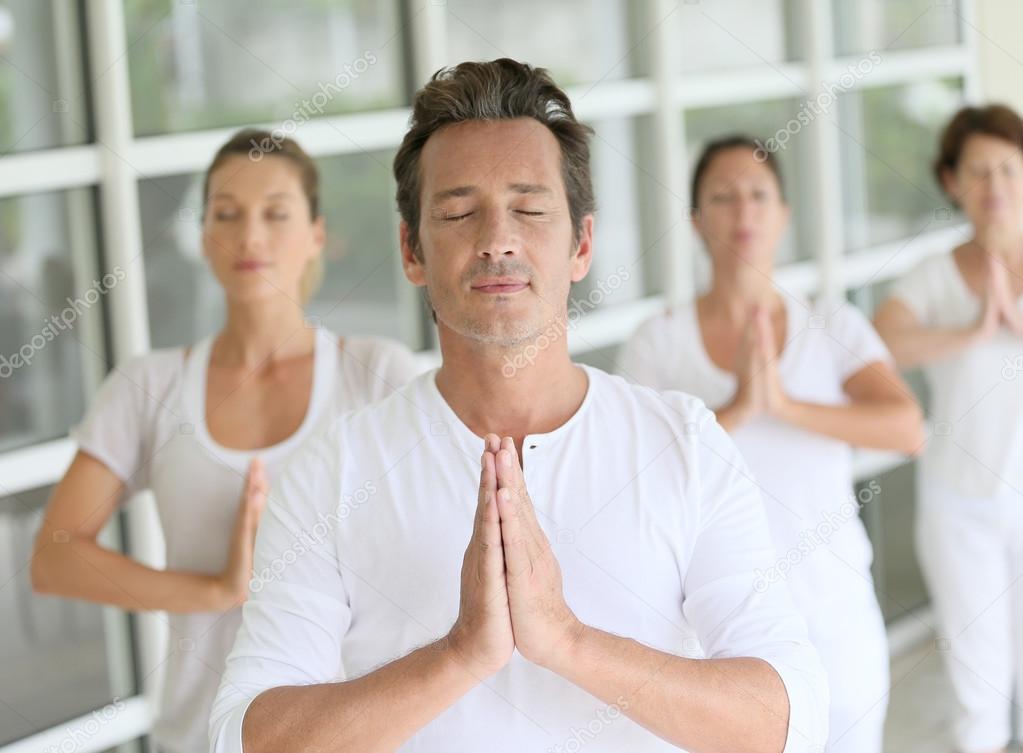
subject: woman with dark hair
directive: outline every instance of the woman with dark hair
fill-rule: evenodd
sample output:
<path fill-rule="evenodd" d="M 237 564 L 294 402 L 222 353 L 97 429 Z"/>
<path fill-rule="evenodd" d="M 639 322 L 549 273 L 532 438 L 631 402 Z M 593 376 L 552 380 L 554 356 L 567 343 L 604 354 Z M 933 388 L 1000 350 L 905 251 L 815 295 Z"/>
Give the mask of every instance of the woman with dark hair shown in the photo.
<path fill-rule="evenodd" d="M 159 350 L 121 365 L 107 379 L 74 434 L 80 448 L 53 494 L 37 540 L 31 576 L 36 591 L 117 606 L 129 610 L 168 611 L 170 646 L 164 666 L 165 679 L 153 737 L 160 750 L 182 753 L 208 749 L 208 713 L 249 592 L 279 573 L 252 573 L 253 542 L 270 479 L 275 479 L 296 448 L 341 413 L 385 396 L 417 373 L 412 354 L 401 345 L 383 339 L 339 336 L 305 322 L 302 306 L 316 288 L 325 236 L 316 164 L 295 142 L 258 131 L 241 131 L 220 148 L 206 174 L 202 226 L 204 254 L 224 292 L 227 315 L 219 333 L 190 347 Z M 157 570 L 97 544 L 97 535 L 131 493 L 146 489 L 154 493 L 166 542 L 167 570 Z"/>
<path fill-rule="evenodd" d="M 930 388 L 934 432 L 918 468 L 917 549 L 938 623 L 939 639 L 947 642 L 947 666 L 960 707 L 955 736 L 963 753 L 1002 751 L 1010 739 L 1010 700 L 1023 679 L 1023 568 L 1023 151 L 1023 120 L 1007 106 L 991 105 L 963 108 L 950 120 L 941 137 L 935 171 L 940 186 L 971 223 L 972 236 L 949 252 L 926 257 L 896 283 L 890 297 L 877 311 L 876 326 L 901 367 L 921 367 Z"/>
<path fill-rule="evenodd" d="M 880 753 L 888 687 L 888 656 L 884 623 L 871 580 L 872 549 L 857 512 L 882 491 L 876 482 L 853 494 L 852 446 L 915 452 L 923 440 L 920 409 L 891 364 L 887 350 L 862 314 L 842 302 L 810 302 L 773 284 L 776 250 L 790 216 L 775 156 L 752 139 L 736 135 L 708 144 L 698 161 L 692 179 L 693 223 L 709 254 L 713 273 L 709 289 L 689 304 L 666 311 L 645 322 L 624 346 L 618 364 L 621 375 L 660 390 L 680 390 L 701 397 L 732 435 L 761 490 L 778 555 L 774 567 L 758 574 L 750 586 L 751 599 L 785 579 L 829 675 L 831 698 L 828 752 Z"/>

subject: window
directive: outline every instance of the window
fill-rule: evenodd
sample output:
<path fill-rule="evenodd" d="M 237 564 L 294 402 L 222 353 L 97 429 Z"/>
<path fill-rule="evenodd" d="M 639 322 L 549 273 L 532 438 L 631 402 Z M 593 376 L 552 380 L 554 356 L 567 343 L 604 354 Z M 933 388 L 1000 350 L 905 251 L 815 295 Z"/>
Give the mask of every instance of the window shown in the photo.
<path fill-rule="evenodd" d="M 132 746 L 149 722 L 143 694 L 153 680 L 134 673 L 135 657 L 160 656 L 160 634 L 144 619 L 30 592 L 26 565 L 45 499 L 75 450 L 67 436 L 110 365 L 151 348 L 184 345 L 215 332 L 223 318 L 221 291 L 202 257 L 200 176 L 227 133 L 250 124 L 276 127 L 293 136 L 319 161 L 328 234 L 324 283 L 307 312 L 340 333 L 385 335 L 419 349 L 436 348 L 429 312 L 400 269 L 391 160 L 403 134 L 411 95 L 440 65 L 509 55 L 549 69 L 570 94 L 578 116 L 595 128 L 592 166 L 598 206 L 593 267 L 570 294 L 584 311 L 567 337 L 576 359 L 609 369 L 618 344 L 665 302 L 686 299 L 707 275 L 707 261 L 688 224 L 688 169 L 705 141 L 729 133 L 788 137 L 778 153 L 794 218 L 779 254 L 779 281 L 791 294 L 844 293 L 868 311 L 902 267 L 893 261 L 910 238 L 917 254 L 948 249 L 949 233 L 962 227 L 929 174 L 937 131 L 955 108 L 977 90 L 971 1 L 706 0 L 664 3 L 611 0 L 445 0 L 264 0 L 125 0 L 121 3 L 0 0 L 0 541 L 0 634 L 11 637 L 0 650 L 0 747 L 101 709 L 117 695 L 129 706 L 110 723 L 119 744 Z M 877 577 L 887 618 L 897 619 L 926 600 L 911 551 L 912 465 L 894 461 L 871 467 L 885 494 L 866 521 L 878 554 Z M 161 545 L 134 504 L 105 533 L 112 546 L 122 545 L 118 525 L 128 526 L 131 555 L 159 564 Z M 837 83 L 838 91 L 824 112 L 807 125 L 797 121 L 806 104 Z M 849 64 L 879 57 L 870 73 L 844 80 Z"/>
<path fill-rule="evenodd" d="M 962 79 L 934 79 L 866 89 L 845 95 L 841 102 L 841 132 L 843 171 L 851 179 L 846 182 L 846 248 L 854 251 L 941 227 L 951 215 L 948 202 L 937 183 L 931 167 L 936 154 L 939 132 L 951 113 L 962 104 Z"/>
<path fill-rule="evenodd" d="M 34 540 L 50 488 L 44 488 L 0 498 L 0 536 L 4 542 L 0 559 L 0 630 L 4 637 L 0 650 L 0 663 L 4 668 L 0 678 L 0 746 L 38 732 L 114 702 L 115 694 L 124 692 L 113 687 L 109 668 L 125 657 L 110 655 L 101 607 L 83 602 L 34 595 L 29 580 L 29 563 Z"/>
<path fill-rule="evenodd" d="M 737 0 L 713 0 L 709 2 L 680 3 L 674 19 L 684 72 L 688 72 L 782 64 L 800 59 L 803 47 L 797 20 L 800 14 L 798 3 L 791 0 L 764 0 L 754 3 Z"/>
<path fill-rule="evenodd" d="M 930 46 L 955 44 L 960 38 L 961 4 L 953 0 L 940 1 L 930 0 L 900 0 L 896 2 L 881 0 L 863 0 L 853 3 L 835 0 L 833 14 L 836 52 L 841 55 L 857 55 L 873 49 L 905 50 Z"/>
<path fill-rule="evenodd" d="M 0 199 L 0 397 L 0 450 L 12 449 L 63 436 L 84 411 L 84 396 L 94 374 L 104 372 L 105 359 L 97 331 L 103 296 L 123 280 L 124 273 L 113 270 L 105 278 L 94 273 L 96 249 L 92 241 L 94 213 L 90 192 L 77 188 L 70 191 L 33 194 Z"/>
<path fill-rule="evenodd" d="M 401 29 L 395 4 L 356 0 L 335 3 L 274 1 L 256 4 L 235 0 L 210 3 L 163 0 L 126 0 L 125 13 L 135 134 L 142 135 L 313 117 L 399 105 L 401 98 Z"/>
<path fill-rule="evenodd" d="M 89 138 L 87 104 L 80 74 L 79 25 L 74 4 L 57 0 L 41 0 L 37 2 L 0 2 L 0 153 L 7 154 L 82 143 Z"/>
<path fill-rule="evenodd" d="M 483 60 L 504 57 L 536 62 L 549 70 L 561 85 L 569 86 L 606 79 L 618 79 L 630 76 L 629 49 L 627 34 L 629 4 L 614 0 L 528 0 L 512 3 L 494 0 L 446 0 L 444 14 L 449 45 L 445 52 L 445 63 L 451 64 L 466 60 Z"/>

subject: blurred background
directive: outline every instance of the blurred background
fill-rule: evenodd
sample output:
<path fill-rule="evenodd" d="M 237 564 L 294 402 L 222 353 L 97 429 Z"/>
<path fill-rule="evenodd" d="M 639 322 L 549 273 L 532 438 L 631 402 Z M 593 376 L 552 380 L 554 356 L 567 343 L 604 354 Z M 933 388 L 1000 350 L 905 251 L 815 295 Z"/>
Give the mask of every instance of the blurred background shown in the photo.
<path fill-rule="evenodd" d="M 148 349 L 193 342 L 214 330 L 221 318 L 221 297 L 199 251 L 200 175 L 219 144 L 241 125 L 280 127 L 319 159 L 329 234 L 326 281 L 309 310 L 337 332 L 389 335 L 426 354 L 436 347 L 429 313 L 400 270 L 390 162 L 406 126 L 411 95 L 438 67 L 464 60 L 508 56 L 546 67 L 569 92 L 579 116 L 594 127 L 593 158 L 598 204 L 595 267 L 573 296 L 586 299 L 597 281 L 624 265 L 629 281 L 603 296 L 569 335 L 576 359 L 610 370 L 617 344 L 664 303 L 686 299 L 705 282 L 707 266 L 689 225 L 687 184 L 691 156 L 707 138 L 737 131 L 786 139 L 780 154 L 793 213 L 777 284 L 794 293 L 844 296 L 870 314 L 891 280 L 927 254 L 945 251 L 964 239 L 963 223 L 938 190 L 930 171 L 939 127 L 961 103 L 995 100 L 1023 109 L 1023 3 L 1008 0 L 303 0 L 0 0 L 0 356 L 7 360 L 26 343 L 37 342 L 50 316 L 76 301 L 78 316 L 22 368 L 0 367 L 0 753 L 57 749 L 72 737 L 76 751 L 143 750 L 151 716 L 145 693 L 155 687 L 167 648 L 159 614 L 132 618 L 112 609 L 32 594 L 27 565 L 49 488 L 61 475 L 75 449 L 66 434 L 111 365 Z M 879 482 L 881 501 L 863 508 L 876 553 L 874 576 L 892 642 L 893 685 L 887 747 L 892 751 L 948 751 L 948 697 L 933 638 L 933 622 L 912 547 L 913 467 L 905 459 L 865 453 L 858 456 L 860 482 Z M 139 499 L 106 529 L 105 542 L 159 565 L 161 543 L 150 500 Z M 811 101 L 824 106 L 808 123 L 799 119 Z"/>

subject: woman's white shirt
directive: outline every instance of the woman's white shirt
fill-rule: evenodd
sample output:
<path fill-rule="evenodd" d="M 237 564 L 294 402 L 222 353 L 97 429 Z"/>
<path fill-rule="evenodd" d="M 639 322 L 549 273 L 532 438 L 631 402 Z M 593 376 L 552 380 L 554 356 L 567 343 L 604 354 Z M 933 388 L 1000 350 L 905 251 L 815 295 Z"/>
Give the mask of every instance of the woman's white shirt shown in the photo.
<path fill-rule="evenodd" d="M 765 588 L 777 580 L 787 580 L 798 605 L 804 605 L 832 592 L 837 579 L 848 583 L 850 574 L 870 590 L 871 545 L 858 516 L 858 505 L 853 493 L 852 451 L 849 444 L 761 415 L 742 425 L 731 434 L 761 491 L 779 557 L 773 568 L 763 573 L 761 584 Z M 784 295 L 787 320 L 786 341 L 777 366 L 784 392 L 792 399 L 836 406 L 848 402 L 842 386 L 848 378 L 873 362 L 891 363 L 890 353 L 864 316 L 849 304 L 814 303 Z M 628 379 L 662 390 L 681 390 L 699 397 L 714 411 L 731 401 L 738 386 L 736 375 L 717 366 L 708 356 L 699 325 L 695 302 L 666 311 L 646 321 L 622 348 L 617 371 Z"/>
<path fill-rule="evenodd" d="M 932 434 L 920 463 L 920 473 L 932 482 L 938 482 L 965 497 L 993 497 L 1011 490 L 1023 490 L 1023 338 L 1003 326 L 995 333 L 994 338 L 922 367 L 930 390 L 930 415 L 932 422 Z M 981 319 L 983 302 L 966 284 L 951 252 L 926 258 L 894 285 L 891 295 L 908 307 L 922 326 L 937 328 L 967 328 Z M 1023 296 L 1016 304 L 1023 310 Z"/>
<path fill-rule="evenodd" d="M 316 329 L 312 392 L 301 426 L 281 443 L 257 450 L 241 450 L 221 446 L 208 432 L 206 421 L 206 381 L 212 338 L 206 338 L 186 354 L 183 348 L 160 350 L 132 360 L 108 375 L 83 421 L 71 432 L 81 450 L 100 460 L 126 484 L 125 500 L 135 491 L 153 491 L 166 543 L 167 568 L 215 574 L 226 566 L 230 539 L 249 463 L 257 456 L 263 459 L 270 482 L 277 479 L 296 449 L 342 413 L 385 397 L 419 373 L 413 354 L 398 343 L 379 338 L 345 337 L 341 348 L 337 336 L 326 330 Z M 167 614 L 169 632 L 161 706 L 152 734 L 158 745 L 175 753 L 206 749 L 209 710 L 240 621 L 240 608 L 222 613 Z"/>

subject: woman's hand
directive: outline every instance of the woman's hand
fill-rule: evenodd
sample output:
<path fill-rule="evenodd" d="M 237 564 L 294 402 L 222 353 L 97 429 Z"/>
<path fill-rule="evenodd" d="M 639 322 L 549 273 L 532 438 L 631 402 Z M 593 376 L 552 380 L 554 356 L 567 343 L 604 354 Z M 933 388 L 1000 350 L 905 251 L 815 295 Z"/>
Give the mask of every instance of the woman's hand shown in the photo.
<path fill-rule="evenodd" d="M 984 339 L 989 339 L 1003 322 L 1016 335 L 1023 336 L 1023 313 L 1019 309 L 1014 296 L 1008 272 L 1003 259 L 988 256 L 988 277 L 984 313 L 978 327 L 978 334 Z M 987 320 L 995 316 L 994 324 Z M 988 309 L 994 309 L 993 313 Z"/>
<path fill-rule="evenodd" d="M 263 464 L 260 458 L 255 458 L 250 463 L 231 539 L 228 563 L 217 580 L 222 596 L 222 610 L 226 611 L 243 603 L 248 596 L 249 584 L 253 574 L 253 555 L 256 531 L 266 500 L 268 488 Z"/>

